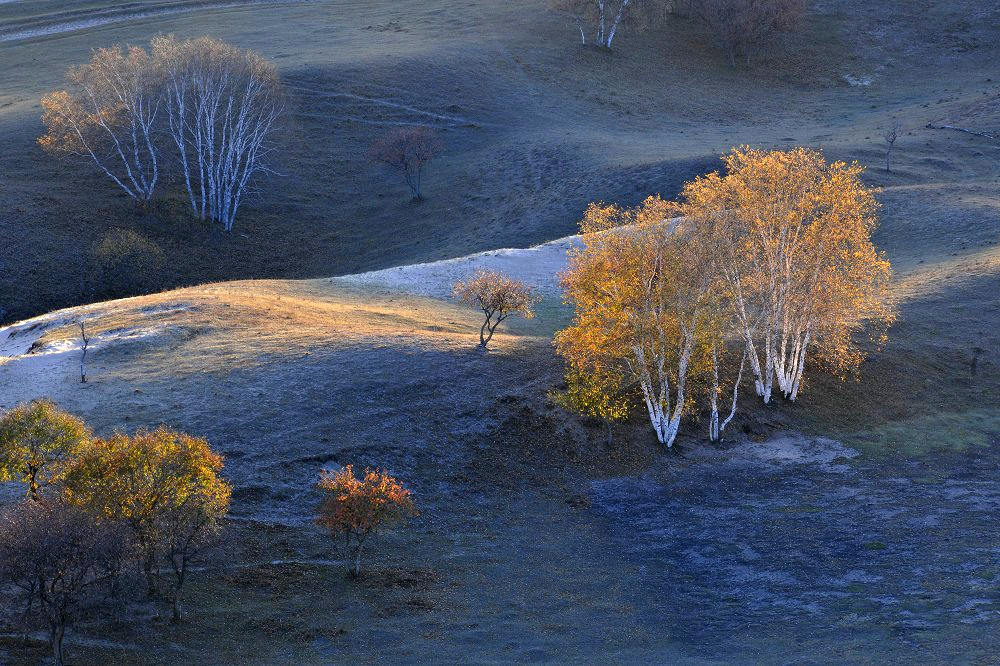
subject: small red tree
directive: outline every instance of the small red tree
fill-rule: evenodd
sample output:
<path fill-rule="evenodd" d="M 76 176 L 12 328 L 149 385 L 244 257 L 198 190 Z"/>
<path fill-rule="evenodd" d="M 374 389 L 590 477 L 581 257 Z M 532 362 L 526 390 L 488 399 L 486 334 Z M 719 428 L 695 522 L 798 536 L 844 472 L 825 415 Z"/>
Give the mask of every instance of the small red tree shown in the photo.
<path fill-rule="evenodd" d="M 320 507 L 317 522 L 328 529 L 335 535 L 344 534 L 353 562 L 352 573 L 356 578 L 360 573 L 360 559 L 362 547 L 371 535 L 386 528 L 405 523 L 409 518 L 419 515 L 412 500 L 410 491 L 388 473 L 377 469 L 366 468 L 363 479 L 356 479 L 351 465 L 347 465 L 338 472 L 322 471 L 318 488 L 327 495 Z"/>
<path fill-rule="evenodd" d="M 378 139 L 371 147 L 368 154 L 371 161 L 386 165 L 401 172 L 415 199 L 422 200 L 421 181 L 423 168 L 442 150 L 442 142 L 434 129 L 424 126 L 394 128 Z"/>
<path fill-rule="evenodd" d="M 485 316 L 485 320 L 480 330 L 480 347 L 485 349 L 492 338 L 499 324 L 513 314 L 519 314 L 528 320 L 534 316 L 533 308 L 539 300 L 529 287 L 522 282 L 511 278 L 500 272 L 491 270 L 481 269 L 467 280 L 456 282 L 453 288 L 454 297 L 464 303 L 481 310 Z"/>

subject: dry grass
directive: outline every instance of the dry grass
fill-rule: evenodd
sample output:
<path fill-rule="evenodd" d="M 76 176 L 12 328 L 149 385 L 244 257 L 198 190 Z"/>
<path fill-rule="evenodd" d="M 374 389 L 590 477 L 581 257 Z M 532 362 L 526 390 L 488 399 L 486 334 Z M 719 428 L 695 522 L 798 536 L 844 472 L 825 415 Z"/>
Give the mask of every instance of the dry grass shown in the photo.
<path fill-rule="evenodd" d="M 237 570 L 193 579 L 189 622 L 176 628 L 140 619 L 126 626 L 84 625 L 80 634 L 118 643 L 73 646 L 81 662 L 326 663 L 331 661 L 592 660 L 691 660 L 664 628 L 646 623 L 627 584 L 637 572 L 577 507 L 590 475 L 633 472 L 655 456 L 636 427 L 621 460 L 579 447 L 580 426 L 504 408 L 538 399 L 560 376 L 547 336 L 565 321 L 567 311 L 551 299 L 530 324 L 514 323 L 489 355 L 475 353 L 477 314 L 430 299 L 267 278 L 325 277 L 544 241 L 571 233 L 582 208 L 593 198 L 632 204 L 654 191 L 671 196 L 685 179 L 717 166 L 717 155 L 739 142 L 762 146 L 821 145 L 830 156 L 869 164 L 868 182 L 883 187 L 883 223 L 876 238 L 895 264 L 902 316 L 885 351 L 864 365 L 859 384 L 814 376 L 799 405 L 778 407 L 775 421 L 845 439 L 871 453 L 908 455 L 981 445 L 1000 430 L 1000 312 L 997 308 L 1000 152 L 995 145 L 960 133 L 924 129 L 928 122 L 996 128 L 996 13 L 981 3 L 827 1 L 798 42 L 767 56 L 749 71 L 731 71 L 682 21 L 658 36 L 624 36 L 614 54 L 576 47 L 573 26 L 533 10 L 534 2 L 406 1 L 399 3 L 320 3 L 201 12 L 111 25 L 85 32 L 0 45 L 0 138 L 6 148 L 0 183 L 0 304 L 10 320 L 93 299 L 78 286 L 88 251 L 112 225 L 138 229 L 160 244 L 167 258 L 162 287 L 241 279 L 82 308 L 50 328 L 0 339 L 0 349 L 37 343 L 42 352 L 0 364 L 0 406 L 48 394 L 104 432 L 164 422 L 206 437 L 227 455 L 227 472 L 236 485 Z M 160 31 L 192 36 L 208 32 L 262 52 L 277 62 L 292 94 L 285 174 L 245 209 L 233 235 L 190 222 L 173 194 L 144 211 L 135 209 L 87 169 L 45 159 L 33 143 L 41 130 L 37 100 L 95 46 L 147 39 Z M 344 463 L 385 465 L 414 485 L 426 517 L 405 533 L 390 536 L 372 552 L 372 576 L 355 585 L 344 580 L 331 544 L 308 525 L 316 498 L 310 489 L 321 466 Z M 429 114 L 465 118 L 469 123 L 441 122 L 447 150 L 427 176 L 427 203 L 410 204 L 403 186 L 359 158 L 384 123 L 431 118 Z M 0 19 L 51 20 L 67 0 L 0 4 Z M 96 338 L 86 386 L 78 383 L 75 322 L 82 315 Z M 881 130 L 896 117 L 904 124 L 890 175 L 882 172 Z M 739 655 L 801 655 L 795 646 L 762 645 L 741 634 Z M 35 663 L 42 651 L 3 641 L 0 662 Z M 417 570 L 434 573 L 415 587 L 385 583 Z M 842 75 L 874 76 L 870 87 L 848 87 Z M 101 342 L 101 336 L 140 331 L 150 334 Z"/>

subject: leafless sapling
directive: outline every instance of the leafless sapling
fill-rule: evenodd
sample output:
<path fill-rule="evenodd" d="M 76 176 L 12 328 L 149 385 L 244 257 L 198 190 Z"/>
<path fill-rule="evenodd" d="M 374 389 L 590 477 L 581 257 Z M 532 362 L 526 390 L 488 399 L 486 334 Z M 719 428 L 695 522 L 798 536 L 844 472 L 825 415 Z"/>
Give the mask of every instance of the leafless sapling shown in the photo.
<path fill-rule="evenodd" d="M 412 127 L 402 127 L 391 130 L 377 140 L 371 147 L 368 154 L 371 161 L 384 164 L 402 173 L 407 184 L 416 200 L 423 200 L 421 185 L 423 169 L 442 149 L 442 143 L 435 130 L 425 126 L 416 126 Z"/>
<path fill-rule="evenodd" d="M 894 121 L 892 125 L 883 132 L 883 137 L 886 143 L 886 152 L 885 156 L 886 172 L 890 172 L 890 165 L 891 155 L 898 137 L 901 128 L 898 121 Z"/>
<path fill-rule="evenodd" d="M 80 362 L 80 369 L 81 383 L 87 383 L 86 368 L 85 363 L 90 341 L 90 338 L 86 331 L 85 322 L 81 319 L 78 323 L 80 329 L 82 344 L 82 350 Z"/>

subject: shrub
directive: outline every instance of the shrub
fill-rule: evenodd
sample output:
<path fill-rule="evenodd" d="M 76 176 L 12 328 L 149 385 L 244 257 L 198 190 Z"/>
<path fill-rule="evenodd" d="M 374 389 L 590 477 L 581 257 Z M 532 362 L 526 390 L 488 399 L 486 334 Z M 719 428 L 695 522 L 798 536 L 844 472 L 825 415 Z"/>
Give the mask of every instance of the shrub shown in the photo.
<path fill-rule="evenodd" d="M 80 419 L 59 409 L 55 404 L 47 400 L 37 400 L 17 406 L 0 416 L 0 481 L 20 481 L 28 485 L 28 498 L 38 499 L 40 490 L 57 479 L 70 456 L 80 449 L 90 437 L 90 431 Z"/>
<path fill-rule="evenodd" d="M 384 164 L 402 173 L 415 199 L 419 200 L 423 199 L 421 184 L 423 168 L 442 150 L 442 143 L 434 129 L 424 126 L 398 128 L 391 130 L 377 140 L 371 147 L 368 154 L 371 161 Z"/>
<path fill-rule="evenodd" d="M 102 238 L 94 247 L 92 253 L 94 269 L 95 292 L 110 297 L 128 296 L 155 290 L 162 285 L 162 272 L 165 262 L 164 253 L 157 244 L 142 234 L 129 229 L 117 228 L 107 231 Z"/>
<path fill-rule="evenodd" d="M 485 320 L 480 330 L 480 347 L 485 349 L 492 338 L 499 324 L 513 314 L 519 314 L 528 320 L 534 316 L 533 308 L 539 300 L 528 286 L 497 271 L 481 269 L 465 281 L 456 282 L 453 288 L 454 297 L 464 303 L 481 310 L 485 316 Z"/>
<path fill-rule="evenodd" d="M 366 468 L 363 480 L 356 479 L 351 464 L 336 472 L 322 471 L 318 487 L 327 496 L 319 508 L 318 523 L 331 531 L 335 535 L 344 534 L 353 563 L 352 572 L 356 578 L 360 573 L 360 560 L 362 547 L 371 535 L 387 528 L 404 523 L 411 517 L 418 515 L 410 493 L 399 481 L 384 471 Z"/>
<path fill-rule="evenodd" d="M 743 58 L 748 65 L 754 53 L 781 33 L 793 30 L 800 24 L 805 10 L 805 0 L 690 0 L 690 10 L 708 29 L 725 52 L 730 64 L 735 66 L 739 58 Z"/>
<path fill-rule="evenodd" d="M 205 440 L 161 427 L 155 430 L 138 432 L 133 436 L 115 432 L 109 439 L 96 439 L 81 451 L 65 474 L 66 497 L 70 503 L 91 509 L 106 519 L 122 522 L 132 532 L 150 595 L 156 595 L 158 581 L 162 581 L 161 564 L 167 564 L 171 572 L 168 591 L 175 621 L 180 618 L 180 593 L 192 561 L 217 535 L 229 507 L 231 488 L 220 476 L 224 458 L 212 451 Z"/>

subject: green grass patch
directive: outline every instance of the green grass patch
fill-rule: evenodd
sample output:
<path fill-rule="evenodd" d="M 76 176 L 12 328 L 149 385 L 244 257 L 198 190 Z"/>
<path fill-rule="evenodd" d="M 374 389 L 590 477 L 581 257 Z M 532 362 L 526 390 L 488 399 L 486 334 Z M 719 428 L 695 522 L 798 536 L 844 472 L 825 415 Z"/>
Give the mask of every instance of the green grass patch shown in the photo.
<path fill-rule="evenodd" d="M 1000 408 L 984 408 L 958 412 L 936 413 L 898 421 L 875 424 L 863 432 L 844 434 L 843 442 L 860 450 L 865 454 L 878 456 L 899 454 L 913 456 L 924 455 L 940 451 L 962 451 L 970 448 L 988 446 L 991 438 L 1000 432 Z"/>

